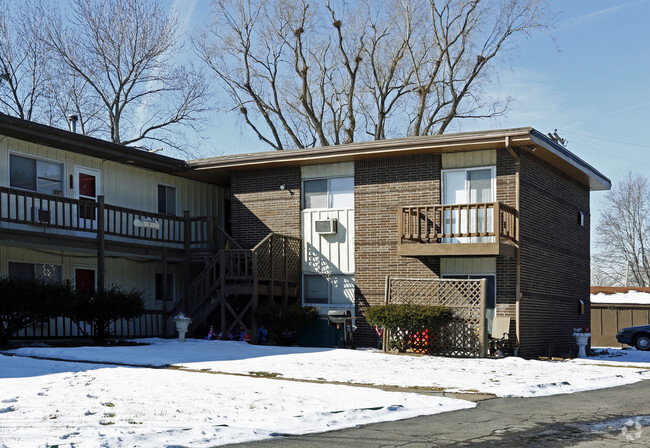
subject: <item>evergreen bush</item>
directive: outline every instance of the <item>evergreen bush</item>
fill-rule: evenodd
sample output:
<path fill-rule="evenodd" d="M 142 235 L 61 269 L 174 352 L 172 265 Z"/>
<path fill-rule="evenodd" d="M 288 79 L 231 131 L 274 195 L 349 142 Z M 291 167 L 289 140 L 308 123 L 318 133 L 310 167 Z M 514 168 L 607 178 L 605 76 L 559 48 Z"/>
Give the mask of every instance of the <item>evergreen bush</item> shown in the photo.
<path fill-rule="evenodd" d="M 0 346 L 5 346 L 12 335 L 19 331 L 53 316 L 60 315 L 63 308 L 74 296 L 72 289 L 67 284 L 46 281 L 39 279 L 26 279 L 6 277 L 0 279 Z"/>
<path fill-rule="evenodd" d="M 97 343 L 103 343 L 110 335 L 110 325 L 121 319 L 131 319 L 141 316 L 144 312 L 143 292 L 134 290 L 127 291 L 120 287 L 114 286 L 103 291 L 93 292 L 77 292 L 74 299 L 65 310 L 65 314 L 75 322 L 82 333 L 91 338 Z M 90 325 L 91 330 L 87 331 L 86 324 Z"/>

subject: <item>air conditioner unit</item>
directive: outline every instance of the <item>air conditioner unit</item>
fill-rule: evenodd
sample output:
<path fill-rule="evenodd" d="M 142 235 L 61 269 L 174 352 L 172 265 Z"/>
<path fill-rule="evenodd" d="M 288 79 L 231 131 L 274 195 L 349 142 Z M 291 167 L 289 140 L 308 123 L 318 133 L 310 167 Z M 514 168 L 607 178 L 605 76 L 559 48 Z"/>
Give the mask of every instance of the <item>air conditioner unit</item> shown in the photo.
<path fill-rule="evenodd" d="M 50 224 L 51 220 L 51 215 L 50 210 L 44 210 L 37 207 L 32 207 L 32 222 L 42 224 Z"/>
<path fill-rule="evenodd" d="M 330 234 L 335 234 L 337 231 L 337 219 L 333 218 L 328 218 L 330 219 L 316 220 L 315 219 L 314 226 L 315 233 L 323 235 Z"/>

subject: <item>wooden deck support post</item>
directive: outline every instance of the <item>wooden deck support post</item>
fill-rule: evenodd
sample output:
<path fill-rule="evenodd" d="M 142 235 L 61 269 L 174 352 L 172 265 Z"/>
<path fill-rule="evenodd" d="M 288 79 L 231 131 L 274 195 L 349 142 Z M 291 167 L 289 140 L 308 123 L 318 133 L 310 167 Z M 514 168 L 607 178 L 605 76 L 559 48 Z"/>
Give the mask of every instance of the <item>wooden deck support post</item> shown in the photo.
<path fill-rule="evenodd" d="M 221 250 L 220 254 L 219 277 L 219 281 L 221 285 L 219 289 L 219 295 L 218 299 L 220 303 L 221 323 L 221 330 L 223 338 L 225 339 L 227 334 L 226 327 L 226 297 L 224 291 L 225 283 L 226 267 L 225 265 L 226 261 L 225 252 Z"/>
<path fill-rule="evenodd" d="M 258 331 L 257 323 L 255 317 L 255 312 L 258 306 L 259 299 L 258 296 L 258 285 L 257 262 L 257 255 L 255 252 L 251 252 L 251 271 L 253 279 L 252 304 L 251 317 L 252 315 L 252 327 L 251 329 L 253 333 L 251 336 L 254 343 L 258 344 L 257 335 L 257 329 Z"/>
<path fill-rule="evenodd" d="M 283 245 L 282 250 L 284 257 L 284 271 L 283 278 L 284 276 L 283 283 L 282 302 L 285 306 L 289 301 L 289 257 L 287 256 L 289 252 L 289 240 L 286 238 L 282 238 L 282 243 Z"/>
<path fill-rule="evenodd" d="M 183 241 L 184 245 L 184 259 L 183 268 L 184 266 L 183 280 L 184 290 L 187 290 L 189 288 L 191 281 L 191 229 L 190 212 L 186 210 L 183 214 L 184 230 L 184 237 Z M 190 312 L 186 308 L 185 313 Z"/>
<path fill-rule="evenodd" d="M 104 291 L 105 283 L 105 236 L 104 215 L 105 210 L 104 197 L 102 194 L 97 197 L 97 243 L 98 247 L 97 254 L 97 290 L 100 292 Z"/>
<path fill-rule="evenodd" d="M 168 291 L 167 286 L 167 278 L 168 274 L 167 269 L 167 252 L 165 248 L 163 248 L 162 253 L 162 280 L 161 291 L 163 302 L 163 316 L 167 316 Z M 163 337 L 166 338 L 167 336 L 167 326 L 165 321 L 165 325 L 163 325 Z"/>
<path fill-rule="evenodd" d="M 270 256 L 269 259 L 270 263 L 269 284 L 269 289 L 268 293 L 270 302 L 274 304 L 274 291 L 273 293 L 274 285 L 274 264 L 275 259 L 274 246 L 274 239 L 275 235 L 271 235 L 269 243 L 269 252 Z"/>

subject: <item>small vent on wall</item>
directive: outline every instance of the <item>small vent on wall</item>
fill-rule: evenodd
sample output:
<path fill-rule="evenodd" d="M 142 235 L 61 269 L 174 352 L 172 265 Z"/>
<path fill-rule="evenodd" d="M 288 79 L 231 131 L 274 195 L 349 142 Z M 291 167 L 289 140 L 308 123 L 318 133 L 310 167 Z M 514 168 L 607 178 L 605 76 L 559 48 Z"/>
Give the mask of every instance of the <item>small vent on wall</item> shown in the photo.
<path fill-rule="evenodd" d="M 316 234 L 326 235 L 327 234 L 335 234 L 337 231 L 337 220 L 333 218 L 329 219 L 319 220 L 314 220 L 314 230 Z"/>

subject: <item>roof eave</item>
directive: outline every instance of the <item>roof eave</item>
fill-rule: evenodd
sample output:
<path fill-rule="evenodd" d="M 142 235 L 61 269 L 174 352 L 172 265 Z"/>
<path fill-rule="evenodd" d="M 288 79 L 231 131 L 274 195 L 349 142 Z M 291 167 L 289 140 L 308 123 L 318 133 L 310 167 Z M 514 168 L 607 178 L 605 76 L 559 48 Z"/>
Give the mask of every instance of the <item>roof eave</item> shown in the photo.
<path fill-rule="evenodd" d="M 553 156 L 575 167 L 587 177 L 587 183 L 591 191 L 605 191 L 611 189 L 611 180 L 605 176 L 589 164 L 562 146 L 535 129 L 531 129 L 530 136 L 531 141 L 535 146 L 543 148 Z"/>
<path fill-rule="evenodd" d="M 187 169 L 187 163 L 183 160 L 173 158 L 158 154 L 150 153 L 141 150 L 56 128 L 0 114 L 0 134 L 20 140 L 43 145 L 63 150 L 131 165 L 152 170 L 171 174 Z"/>
<path fill-rule="evenodd" d="M 188 162 L 190 168 L 196 171 L 220 169 L 238 170 L 257 167 L 275 167 L 291 165 L 307 165 L 348 161 L 364 158 L 373 158 L 411 154 L 435 152 L 452 152 L 503 146 L 506 136 L 510 137 L 513 145 L 529 143 L 529 135 L 531 128 L 516 129 L 481 133 L 455 134 L 443 135 L 433 138 L 419 137 L 389 140 L 384 140 L 311 149 L 304 149 L 245 154 L 205 159 L 192 160 Z"/>

